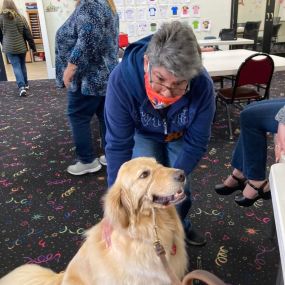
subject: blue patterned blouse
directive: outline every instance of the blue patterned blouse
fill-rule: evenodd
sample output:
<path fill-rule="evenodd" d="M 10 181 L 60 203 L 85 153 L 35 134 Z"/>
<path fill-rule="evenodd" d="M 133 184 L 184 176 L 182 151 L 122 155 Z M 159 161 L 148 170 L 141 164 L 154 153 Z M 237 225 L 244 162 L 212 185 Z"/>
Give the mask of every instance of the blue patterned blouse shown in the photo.
<path fill-rule="evenodd" d="M 56 45 L 55 49 L 56 57 L 56 82 L 58 87 L 64 87 L 63 78 L 63 73 L 69 61 L 77 66 L 77 70 L 69 90 L 74 92 L 80 88 L 82 94 L 96 96 L 105 96 L 108 77 L 111 72 L 118 62 L 118 45 L 119 23 L 118 15 L 113 13 L 106 0 L 81 0 L 80 3 L 72 14 L 58 30 L 56 34 Z"/>

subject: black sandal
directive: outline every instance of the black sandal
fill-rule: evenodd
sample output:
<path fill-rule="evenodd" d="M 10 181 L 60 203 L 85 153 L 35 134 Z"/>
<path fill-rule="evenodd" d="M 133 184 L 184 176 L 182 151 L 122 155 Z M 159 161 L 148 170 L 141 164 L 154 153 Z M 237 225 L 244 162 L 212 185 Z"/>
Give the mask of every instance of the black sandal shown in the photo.
<path fill-rule="evenodd" d="M 248 180 L 247 182 L 252 188 L 258 192 L 258 196 L 252 199 L 244 197 L 243 194 L 235 196 L 235 202 L 240 206 L 248 207 L 253 205 L 258 199 L 268 200 L 271 199 L 271 193 L 270 191 L 264 192 L 264 189 L 268 182 L 269 181 L 265 180 L 260 187 L 257 187 L 250 182 Z"/>
<path fill-rule="evenodd" d="M 231 187 L 227 186 L 223 184 L 219 184 L 215 186 L 215 190 L 217 194 L 222 195 L 229 195 L 238 190 L 243 190 L 246 184 L 246 178 L 242 178 L 242 179 L 237 177 L 233 174 L 231 174 L 232 178 L 237 181 L 238 185 Z"/>

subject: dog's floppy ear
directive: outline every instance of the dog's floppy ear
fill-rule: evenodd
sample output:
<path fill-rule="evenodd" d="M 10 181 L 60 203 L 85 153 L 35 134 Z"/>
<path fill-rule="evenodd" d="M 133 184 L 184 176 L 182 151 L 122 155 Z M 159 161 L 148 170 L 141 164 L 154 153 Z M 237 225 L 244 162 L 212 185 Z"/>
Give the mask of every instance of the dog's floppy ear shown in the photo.
<path fill-rule="evenodd" d="M 116 225 L 120 223 L 121 227 L 125 228 L 129 226 L 129 214 L 126 208 L 123 204 L 122 197 L 122 193 L 121 184 L 120 186 L 118 182 L 114 182 L 116 183 L 108 190 L 108 192 L 104 198 L 104 202 L 105 209 L 104 213 L 105 217 L 109 220 L 112 225 Z"/>

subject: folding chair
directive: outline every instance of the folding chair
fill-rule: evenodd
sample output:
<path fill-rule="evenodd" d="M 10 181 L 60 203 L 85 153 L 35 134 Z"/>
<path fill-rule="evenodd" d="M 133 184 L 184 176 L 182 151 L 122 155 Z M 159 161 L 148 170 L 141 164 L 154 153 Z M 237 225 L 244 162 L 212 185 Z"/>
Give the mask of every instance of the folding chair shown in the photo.
<path fill-rule="evenodd" d="M 240 66 L 237 73 L 233 86 L 229 88 L 222 88 L 217 90 L 216 101 L 216 105 L 218 101 L 224 105 L 225 105 L 227 114 L 230 139 L 233 139 L 233 134 L 231 122 L 230 111 L 230 107 L 234 106 L 240 109 L 242 109 L 243 104 L 248 104 L 253 101 L 257 101 L 267 99 L 269 98 L 269 93 L 271 81 L 274 69 L 274 63 L 272 59 L 269 54 L 263 53 L 256 53 L 246 59 Z"/>

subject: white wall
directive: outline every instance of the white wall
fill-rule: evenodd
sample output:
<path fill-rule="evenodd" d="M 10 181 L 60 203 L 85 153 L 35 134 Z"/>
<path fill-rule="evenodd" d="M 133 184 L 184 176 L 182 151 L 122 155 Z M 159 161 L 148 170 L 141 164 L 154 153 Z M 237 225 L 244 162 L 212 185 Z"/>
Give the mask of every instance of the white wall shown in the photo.
<path fill-rule="evenodd" d="M 202 0 L 191 1 L 189 0 L 115 0 L 116 5 L 120 16 L 120 30 L 128 34 L 131 42 L 146 35 L 154 32 L 151 28 L 151 23 L 156 24 L 157 29 L 163 22 L 168 21 L 179 20 L 188 22 L 194 28 L 197 38 L 201 39 L 208 35 L 218 36 L 220 29 L 225 28 L 229 28 L 230 22 L 231 0 L 214 0 L 216 1 Z M 210 22 L 210 29 L 208 30 L 204 29 L 203 22 L 208 21 Z M 172 11 L 177 6 L 177 15 L 174 15 Z M 198 14 L 194 14 L 194 10 L 199 10 Z M 156 12 L 151 15 L 150 9 Z M 186 10 L 186 14 L 182 12 Z M 221 11 L 223 11 L 222 17 L 221 15 Z M 192 23 L 196 21 L 196 25 Z"/>
<path fill-rule="evenodd" d="M 53 52 L 51 54 L 52 64 L 54 68 L 55 56 L 54 50 L 55 44 L 55 37 L 57 29 L 63 24 L 70 15 L 74 9 L 75 7 L 75 0 L 60 1 L 42 0 L 43 7 L 44 13 L 44 17 L 46 24 L 50 50 Z"/>
<path fill-rule="evenodd" d="M 285 1 L 281 1 L 279 0 L 279 5 L 280 5 L 279 7 L 278 16 L 282 18 L 280 19 L 283 21 L 285 21 Z"/>
<path fill-rule="evenodd" d="M 57 29 L 63 24 L 70 15 L 75 8 L 76 0 L 65 0 L 61 1 L 53 0 L 38 0 L 39 17 L 40 17 L 42 32 L 47 64 L 49 78 L 55 78 L 55 37 Z"/>
<path fill-rule="evenodd" d="M 265 14 L 266 4 L 266 0 L 245 0 L 247 1 L 243 1 L 244 5 L 239 4 L 238 9 L 238 18 L 237 22 L 240 23 L 244 23 L 247 21 L 262 21 L 260 27 L 263 31 Z"/>
<path fill-rule="evenodd" d="M 151 33 L 150 26 L 151 23 L 157 23 L 157 29 L 163 21 L 168 21 L 177 20 L 186 21 L 192 25 L 193 21 L 199 22 L 201 28 L 195 30 L 197 38 L 201 39 L 208 35 L 218 36 L 220 29 L 230 27 L 231 0 L 217 0 L 213 1 L 205 0 L 198 0 L 194 1 L 186 0 L 115 0 L 119 12 L 123 17 L 120 21 L 120 31 L 129 33 L 134 31 L 134 35 L 130 35 L 130 41 L 133 41 Z M 54 53 L 55 35 L 57 30 L 64 22 L 74 9 L 75 0 L 37 0 L 41 25 L 49 78 L 55 78 Z M 193 11 L 193 6 L 199 6 L 199 15 L 194 17 L 190 12 L 188 15 L 182 15 L 182 7 L 188 6 L 188 11 Z M 157 12 L 162 7 L 167 8 L 167 14 L 157 13 L 155 17 L 148 15 L 150 7 L 155 7 Z M 125 13 L 129 13 L 130 8 L 135 14 L 134 19 L 124 17 Z M 172 7 L 178 7 L 179 11 L 177 16 L 173 16 L 170 12 Z M 210 29 L 206 31 L 201 24 L 208 20 Z M 139 13 L 145 13 L 145 17 L 141 18 Z M 138 31 L 139 24 L 141 25 L 139 30 Z M 145 30 L 142 29 L 145 25 Z M 221 17 L 221 10 L 223 13 Z"/>
<path fill-rule="evenodd" d="M 244 23 L 247 21 L 262 21 L 260 27 L 260 31 L 259 36 L 263 36 L 264 23 L 266 6 L 266 0 L 245 0 L 247 1 L 243 1 L 243 5 L 240 4 L 238 8 L 238 23 Z M 280 17 L 281 19 L 281 23 L 282 25 L 278 33 L 278 42 L 284 42 L 285 40 L 285 1 L 275 0 L 271 0 L 275 2 L 274 17 Z"/>

